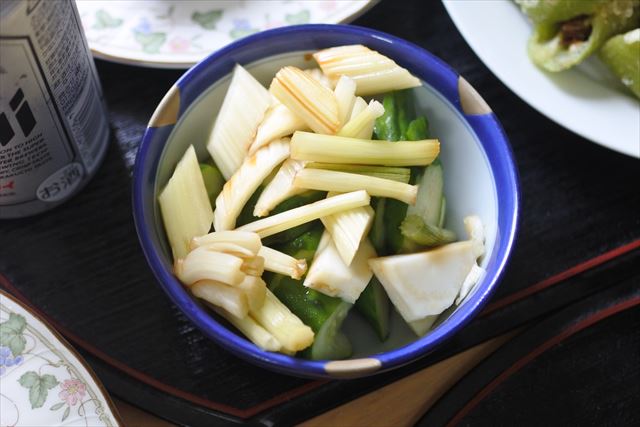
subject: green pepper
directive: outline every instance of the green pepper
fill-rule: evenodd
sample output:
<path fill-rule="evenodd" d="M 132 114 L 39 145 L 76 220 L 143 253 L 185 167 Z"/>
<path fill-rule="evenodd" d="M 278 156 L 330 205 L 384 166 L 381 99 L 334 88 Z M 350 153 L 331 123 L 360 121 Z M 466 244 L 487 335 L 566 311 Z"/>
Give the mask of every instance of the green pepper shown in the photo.
<path fill-rule="evenodd" d="M 617 35 L 605 43 L 599 53 L 599 57 L 620 80 L 636 97 L 640 98 L 640 28 L 636 28 L 628 33 Z"/>
<path fill-rule="evenodd" d="M 389 334 L 389 301 L 386 292 L 378 279 L 374 276 L 361 294 L 355 304 L 357 310 L 368 322 L 373 328 L 381 341 L 385 341 Z"/>
<path fill-rule="evenodd" d="M 215 201 L 219 193 L 221 192 L 225 182 L 224 178 L 216 166 L 208 163 L 200 163 L 200 169 L 211 205 L 215 207 Z"/>
<path fill-rule="evenodd" d="M 303 286 L 302 281 L 293 279 L 284 275 L 274 274 L 268 281 L 270 289 L 278 298 L 283 303 L 307 325 L 314 331 L 315 335 L 313 345 L 304 351 L 302 355 L 315 360 L 324 359 L 339 359 L 349 357 L 351 353 L 351 344 L 344 334 L 340 332 L 341 326 L 352 305 L 338 298 L 330 297 L 314 290 Z M 315 227 L 288 242 L 276 248 L 281 251 L 299 259 L 304 258 L 310 264 L 317 249 L 323 231 L 321 227 Z"/>

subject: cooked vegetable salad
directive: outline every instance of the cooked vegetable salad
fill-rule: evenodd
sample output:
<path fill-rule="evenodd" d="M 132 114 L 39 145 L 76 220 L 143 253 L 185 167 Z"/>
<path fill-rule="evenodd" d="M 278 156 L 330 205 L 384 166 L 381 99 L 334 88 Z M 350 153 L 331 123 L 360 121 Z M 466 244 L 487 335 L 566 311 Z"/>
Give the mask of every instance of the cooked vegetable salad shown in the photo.
<path fill-rule="evenodd" d="M 199 163 L 193 145 L 186 151 L 158 199 L 174 262 L 174 274 L 184 285 L 261 349 L 316 359 L 341 359 L 351 355 L 351 343 L 340 327 L 348 315 L 362 315 L 382 341 L 389 336 L 390 301 L 417 336 L 427 334 L 439 316 L 453 304 L 460 304 L 485 272 L 476 262 L 484 254 L 484 230 L 476 216 L 464 218 L 469 238 L 461 241 L 446 226 L 443 166 L 439 159 L 440 141 L 429 134 L 428 119 L 416 113 L 411 88 L 421 85 L 419 80 L 386 56 L 360 45 L 326 48 L 313 55 L 320 68 L 304 70 L 288 65 L 277 72 L 268 90 L 240 65 L 236 66 L 225 98 L 213 125 L 207 145 L 211 158 Z"/>

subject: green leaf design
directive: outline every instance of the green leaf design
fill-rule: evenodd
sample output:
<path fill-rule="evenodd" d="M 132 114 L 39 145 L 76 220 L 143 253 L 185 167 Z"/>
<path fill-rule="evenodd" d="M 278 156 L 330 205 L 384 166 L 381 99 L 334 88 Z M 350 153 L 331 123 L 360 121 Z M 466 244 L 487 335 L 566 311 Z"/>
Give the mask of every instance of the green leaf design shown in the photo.
<path fill-rule="evenodd" d="M 20 385 L 26 388 L 30 388 L 32 387 L 38 382 L 39 378 L 36 372 L 32 371 L 28 371 L 21 376 L 18 381 L 19 381 Z"/>
<path fill-rule="evenodd" d="M 101 9 L 96 12 L 96 21 L 93 28 L 97 29 L 114 28 L 118 27 L 123 24 L 123 19 L 114 17 L 106 11 Z"/>
<path fill-rule="evenodd" d="M 24 351 L 26 343 L 23 333 L 26 327 L 26 322 L 23 316 L 12 313 L 11 312 L 8 320 L 0 324 L 0 345 L 8 347 L 11 351 L 14 357 L 16 357 Z"/>
<path fill-rule="evenodd" d="M 214 30 L 216 27 L 216 25 L 221 18 L 223 14 L 223 10 L 212 10 L 207 12 L 201 12 L 195 11 L 191 16 L 192 21 L 200 25 L 203 29 Z"/>
<path fill-rule="evenodd" d="M 304 9 L 299 12 L 295 14 L 286 14 L 285 17 L 285 21 L 291 25 L 304 24 L 308 23 L 310 19 L 310 14 L 309 10 L 305 9 Z"/>
<path fill-rule="evenodd" d="M 34 371 L 28 371 L 21 376 L 18 381 L 22 387 L 29 388 L 29 400 L 33 409 L 39 408 L 43 406 L 48 396 L 48 391 L 58 385 L 59 383 L 53 375 L 47 374 L 40 376 Z"/>
<path fill-rule="evenodd" d="M 230 33 L 230 37 L 234 39 L 238 39 L 255 33 L 259 31 L 258 29 L 254 28 L 236 28 L 232 30 L 231 29 Z"/>
<path fill-rule="evenodd" d="M 68 405 L 65 411 L 61 420 L 62 421 L 63 421 L 69 416 L 70 412 L 70 408 Z"/>
<path fill-rule="evenodd" d="M 65 402 L 59 402 L 50 407 L 51 412 L 52 411 L 54 411 L 58 410 L 65 405 Z"/>
<path fill-rule="evenodd" d="M 150 33 L 142 33 L 135 31 L 135 40 L 141 44 L 144 52 L 149 53 L 158 53 L 160 48 L 166 40 L 166 33 L 162 32 Z"/>

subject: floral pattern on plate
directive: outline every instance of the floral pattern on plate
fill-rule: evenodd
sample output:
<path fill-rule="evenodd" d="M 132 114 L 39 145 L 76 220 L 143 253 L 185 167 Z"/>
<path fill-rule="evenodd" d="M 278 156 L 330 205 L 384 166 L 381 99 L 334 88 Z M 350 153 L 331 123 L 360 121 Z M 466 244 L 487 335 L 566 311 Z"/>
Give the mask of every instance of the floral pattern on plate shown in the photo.
<path fill-rule="evenodd" d="M 78 358 L 76 354 L 67 348 L 48 327 L 21 305 L 0 291 L 0 426 L 47 426 L 54 425 L 77 426 L 115 426 L 119 425 L 108 401 L 93 376 Z"/>
<path fill-rule="evenodd" d="M 130 64 L 174 68 L 189 67 L 214 51 L 235 40 L 260 31 L 281 26 L 311 23 L 333 23 L 346 22 L 373 2 L 369 0 L 309 0 L 305 1 L 275 0 L 220 1 L 206 0 L 195 1 L 187 0 L 129 0 L 107 1 L 77 0 L 78 9 L 89 45 L 96 57 Z"/>

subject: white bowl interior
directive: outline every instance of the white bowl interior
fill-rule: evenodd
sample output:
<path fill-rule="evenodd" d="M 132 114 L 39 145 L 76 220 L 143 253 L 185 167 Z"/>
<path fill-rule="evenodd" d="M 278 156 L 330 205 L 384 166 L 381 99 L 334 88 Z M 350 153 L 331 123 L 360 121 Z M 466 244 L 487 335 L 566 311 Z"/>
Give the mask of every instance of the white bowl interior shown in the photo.
<path fill-rule="evenodd" d="M 460 112 L 431 86 L 423 81 L 423 86 L 414 90 L 417 112 L 428 117 L 431 134 L 441 141 L 441 158 L 445 174 L 445 194 L 447 202 L 446 227 L 455 231 L 461 240 L 467 238 L 462 219 L 466 216 L 474 214 L 480 217 L 485 227 L 486 241 L 486 252 L 481 261 L 481 266 L 485 266 L 494 248 L 497 226 L 497 197 L 494 182 L 486 156 L 477 137 Z M 156 194 L 164 187 L 179 160 L 189 145 L 193 144 L 201 161 L 209 158 L 206 145 L 211 128 L 230 82 L 230 74 L 213 84 L 194 101 L 181 117 L 171 134 L 161 157 L 156 180 Z M 396 312 L 392 310 L 390 337 L 383 344 L 379 341 L 374 332 L 360 316 L 350 313 L 343 327 L 350 339 L 354 350 L 353 357 L 361 357 L 394 349 L 418 339 Z M 279 69 L 286 65 L 308 68 L 315 66 L 315 62 L 305 58 L 306 50 L 274 56 L 245 65 L 246 69 L 263 84 L 268 87 L 272 78 Z M 158 209 L 156 204 L 157 231 L 164 235 Z M 164 256 L 170 259 L 170 249 L 165 241 Z M 447 322 L 440 319 L 439 323 Z"/>

